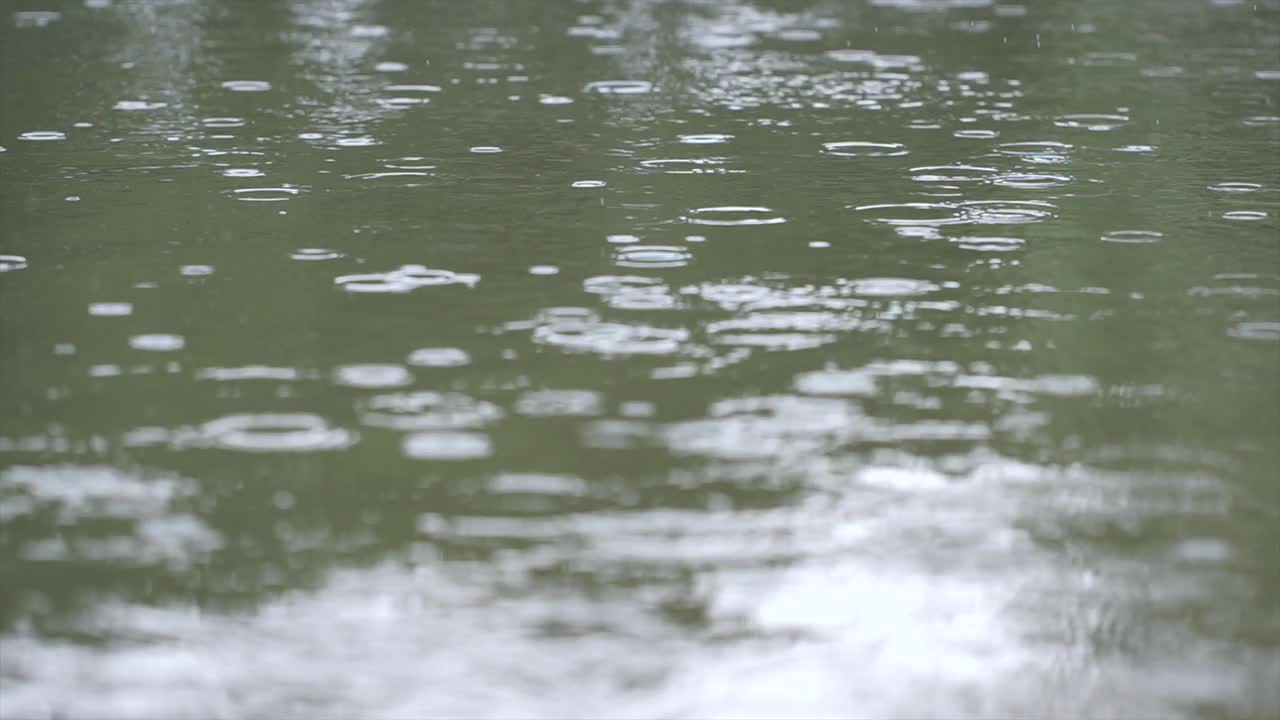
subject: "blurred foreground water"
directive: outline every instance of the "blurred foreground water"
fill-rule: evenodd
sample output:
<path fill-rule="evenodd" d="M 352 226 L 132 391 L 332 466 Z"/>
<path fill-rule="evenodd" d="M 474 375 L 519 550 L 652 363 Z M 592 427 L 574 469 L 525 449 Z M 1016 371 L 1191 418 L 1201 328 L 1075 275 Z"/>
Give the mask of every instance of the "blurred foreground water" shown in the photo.
<path fill-rule="evenodd" d="M 1280 5 L 1274 0 L 987 0 L 743 1 L 5 0 L 0 24 L 0 718 L 467 717 L 1056 717 L 1264 718 L 1280 713 Z"/>

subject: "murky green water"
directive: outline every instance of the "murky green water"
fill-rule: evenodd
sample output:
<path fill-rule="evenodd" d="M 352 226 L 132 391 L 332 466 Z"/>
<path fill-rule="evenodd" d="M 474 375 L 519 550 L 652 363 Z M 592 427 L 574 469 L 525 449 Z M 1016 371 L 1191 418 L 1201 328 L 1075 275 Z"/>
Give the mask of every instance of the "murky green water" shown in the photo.
<path fill-rule="evenodd" d="M 1059 0 L 996 5 L 983 0 L 509 1 L 4 0 L 0 43 L 0 716 L 17 718 L 404 717 L 1272 717 L 1280 706 L 1280 7 L 1275 0 Z"/>

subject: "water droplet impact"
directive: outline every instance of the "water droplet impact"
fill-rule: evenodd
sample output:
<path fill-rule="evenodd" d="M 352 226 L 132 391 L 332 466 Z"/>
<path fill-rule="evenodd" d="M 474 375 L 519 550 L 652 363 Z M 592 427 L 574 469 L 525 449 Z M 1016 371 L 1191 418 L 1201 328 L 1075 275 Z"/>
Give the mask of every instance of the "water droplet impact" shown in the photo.
<path fill-rule="evenodd" d="M 898 143 L 888 143 L 853 141 L 845 141 L 841 142 L 827 142 L 823 146 L 827 154 L 844 157 L 892 157 L 908 155 L 909 151 L 905 145 Z"/>
<path fill-rule="evenodd" d="M 1240 211 L 1230 211 L 1223 214 L 1224 219 L 1235 221 L 1257 221 L 1266 219 L 1269 213 L 1262 211 L 1254 211 L 1242 210 Z"/>
<path fill-rule="evenodd" d="M 185 345 L 185 340 L 182 336 L 174 334 L 142 334 L 133 336 L 129 340 L 130 347 L 140 350 L 159 352 L 167 352 L 182 349 Z"/>
<path fill-rule="evenodd" d="M 481 401 L 460 393 L 423 392 L 394 393 L 377 395 L 356 404 L 361 423 L 369 426 L 400 430 L 446 430 L 482 427 L 503 417 L 503 410 L 492 403 Z"/>
<path fill-rule="evenodd" d="M 1106 242 L 1128 244 L 1148 244 L 1158 242 L 1164 237 L 1163 233 L 1157 231 L 1137 230 L 1119 230 L 1106 233 L 1100 239 Z"/>
<path fill-rule="evenodd" d="M 652 83 L 646 81 L 620 80 L 592 81 L 585 86 L 584 91 L 590 93 L 605 95 L 631 95 L 646 94 L 652 91 L 653 87 Z"/>
<path fill-rule="evenodd" d="M 151 102 L 140 100 L 120 100 L 112 107 L 117 110 L 128 111 L 148 111 L 167 107 L 168 104 L 163 102 Z"/>
<path fill-rule="evenodd" d="M 728 142 L 735 138 L 733 135 L 725 134 L 692 134 L 690 135 L 679 135 L 679 142 L 686 144 L 719 144 Z"/>
<path fill-rule="evenodd" d="M 180 267 L 180 274 L 190 277 L 205 276 L 213 274 L 215 270 L 214 266 L 206 265 L 185 265 Z"/>
<path fill-rule="evenodd" d="M 320 248 L 301 248 L 291 253 L 291 258 L 295 260 L 308 261 L 322 261 L 340 259 L 345 255 L 335 250 Z"/>
<path fill-rule="evenodd" d="M 91 316 L 108 317 L 118 317 L 131 315 L 133 311 L 133 304 L 125 302 L 99 302 L 89 304 L 88 312 Z"/>
<path fill-rule="evenodd" d="M 1209 186 L 1209 189 L 1217 192 L 1236 193 L 1245 193 L 1254 192 L 1262 190 L 1263 186 L 1257 183 L 1241 182 L 1223 182 Z"/>
<path fill-rule="evenodd" d="M 580 189 L 599 188 L 605 187 L 608 184 L 602 180 L 580 180 L 572 183 L 571 187 Z"/>
<path fill-rule="evenodd" d="M 201 434 L 212 446 L 224 449 L 247 452 L 307 452 L 344 449 L 354 444 L 359 436 L 348 430 L 332 426 L 320 416 L 303 413 L 282 414 L 235 414 L 210 421 L 201 426 Z"/>
<path fill-rule="evenodd" d="M 25 257 L 17 255 L 10 255 L 0 254 L 0 273 L 26 269 L 29 263 Z"/>
<path fill-rule="evenodd" d="M 939 286 L 928 281 L 903 278 L 880 277 L 859 279 L 850 281 L 848 287 L 852 294 L 864 296 L 910 296 L 927 294 L 938 290 Z"/>
<path fill-rule="evenodd" d="M 602 322 L 591 312 L 583 310 L 579 312 L 565 312 L 553 315 L 533 331 L 532 339 L 534 343 L 558 347 L 569 352 L 591 352 L 607 356 L 618 355 L 660 355 L 674 353 L 689 336 L 687 329 L 667 329 L 631 324 Z"/>
<path fill-rule="evenodd" d="M 1057 117 L 1054 124 L 1059 127 L 1075 129 L 1085 129 L 1091 131 L 1110 131 L 1130 123 L 1129 116 L 1114 114 L 1070 114 Z"/>
<path fill-rule="evenodd" d="M 629 245 L 615 252 L 614 258 L 615 264 L 623 267 L 666 268 L 681 267 L 687 265 L 693 256 L 687 248 L 679 246 Z"/>
<path fill-rule="evenodd" d="M 1280 341 L 1280 322 L 1243 322 L 1230 329 L 1227 335 L 1239 339 L 1265 341 Z"/>
<path fill-rule="evenodd" d="M 343 366 L 335 369 L 333 379 L 336 384 L 361 388 L 381 388 L 400 387 L 410 384 L 413 380 L 411 373 L 403 366 L 391 364 L 358 364 Z"/>
<path fill-rule="evenodd" d="M 722 206 L 695 209 L 690 211 L 687 222 L 694 224 L 712 226 L 745 226 L 768 225 L 783 223 L 787 220 L 775 214 L 773 210 L 767 207 L 749 206 Z"/>
<path fill-rule="evenodd" d="M 978 224 L 1018 224 L 1035 222 L 1054 217 L 1054 204 L 1042 201 L 969 201 L 958 204 L 963 221 Z"/>
<path fill-rule="evenodd" d="M 244 126 L 246 123 L 244 119 L 236 117 L 211 117 L 200 120 L 203 126 L 211 128 L 232 128 Z"/>
<path fill-rule="evenodd" d="M 998 131 L 983 129 L 963 129 L 954 131 L 953 136 L 957 138 L 968 139 L 992 139 L 1000 136 Z"/>
<path fill-rule="evenodd" d="M 490 154 L 503 152 L 503 148 L 496 146 L 476 146 L 469 148 L 470 152 L 480 154 Z"/>
<path fill-rule="evenodd" d="M 993 184 L 1001 186 L 1025 189 L 1043 189 L 1057 187 L 1072 182 L 1073 178 L 1065 175 L 1034 173 L 1023 173 L 1016 172 L 997 175 L 993 180 Z"/>
<path fill-rule="evenodd" d="M 265 92 L 271 90 L 271 84 L 265 81 L 249 80 L 233 80 L 229 81 L 225 81 L 221 84 L 223 88 L 236 92 Z"/>
<path fill-rule="evenodd" d="M 492 445 L 487 435 L 481 433 L 463 432 L 421 432 L 407 436 L 402 443 L 403 454 L 411 459 L 434 460 L 471 460 L 485 458 L 492 454 Z"/>
<path fill-rule="evenodd" d="M 450 347 L 435 347 L 433 348 L 423 348 L 413 351 L 408 357 L 407 362 L 411 365 L 423 367 L 460 367 L 470 364 L 470 356 L 464 351 L 458 348 Z"/>
<path fill-rule="evenodd" d="M 350 292 L 369 293 L 404 293 L 423 287 L 461 284 L 472 288 L 480 279 L 478 275 L 459 273 L 447 270 L 430 268 L 420 265 L 405 265 L 398 269 L 384 273 L 370 273 L 341 276 L 335 279 L 335 283 Z"/>
<path fill-rule="evenodd" d="M 229 168 L 222 171 L 221 175 L 228 177 L 246 178 L 251 177 L 259 177 L 264 176 L 264 172 L 260 170 L 251 168 Z"/>
<path fill-rule="evenodd" d="M 235 189 L 230 192 L 237 200 L 253 202 L 278 202 L 288 200 L 303 193 L 302 188 L 284 185 L 277 187 L 247 188 Z"/>
<path fill-rule="evenodd" d="M 18 136 L 18 140 L 31 141 L 58 141 L 65 140 L 66 136 L 65 133 L 58 131 L 29 131 L 23 133 Z"/>

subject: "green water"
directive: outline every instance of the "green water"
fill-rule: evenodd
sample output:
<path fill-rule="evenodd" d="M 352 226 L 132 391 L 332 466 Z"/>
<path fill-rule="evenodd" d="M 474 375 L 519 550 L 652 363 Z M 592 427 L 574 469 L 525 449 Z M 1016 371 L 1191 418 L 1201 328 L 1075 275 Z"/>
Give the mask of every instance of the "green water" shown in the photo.
<path fill-rule="evenodd" d="M 270 717 L 1063 717 L 1264 718 L 1280 712 L 1280 12 L 1276 0 L 816 1 L 2 0 L 0 27 L 0 718 Z"/>

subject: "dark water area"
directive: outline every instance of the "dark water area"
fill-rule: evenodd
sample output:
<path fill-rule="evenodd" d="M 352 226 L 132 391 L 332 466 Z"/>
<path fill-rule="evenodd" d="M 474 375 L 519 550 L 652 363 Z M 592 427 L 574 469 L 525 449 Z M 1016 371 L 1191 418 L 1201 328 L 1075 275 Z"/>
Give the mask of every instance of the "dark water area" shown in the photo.
<path fill-rule="evenodd" d="M 817 1 L 2 0 L 0 18 L 0 718 L 561 717 L 1058 717 L 1265 718 L 1280 714 L 1280 7 L 1276 0 L 915 0 Z"/>

